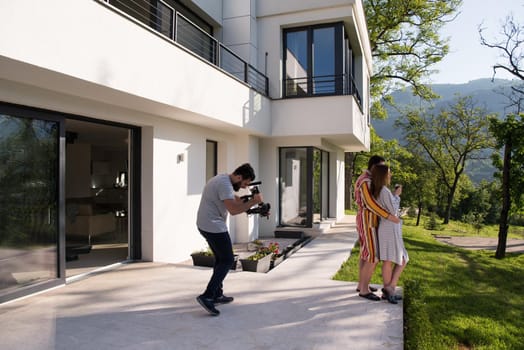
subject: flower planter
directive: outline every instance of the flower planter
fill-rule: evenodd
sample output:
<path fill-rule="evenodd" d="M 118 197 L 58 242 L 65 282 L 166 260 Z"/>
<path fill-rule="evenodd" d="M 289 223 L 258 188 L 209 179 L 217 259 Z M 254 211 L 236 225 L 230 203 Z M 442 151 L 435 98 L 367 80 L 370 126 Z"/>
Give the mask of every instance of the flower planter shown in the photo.
<path fill-rule="evenodd" d="M 269 271 L 272 258 L 273 254 L 269 254 L 258 260 L 240 259 L 243 271 L 257 272 L 261 272 L 264 273 Z"/>
<path fill-rule="evenodd" d="M 281 256 L 275 257 L 275 255 L 271 261 L 270 265 L 270 269 L 272 269 L 280 264 L 284 260 L 285 256 L 283 254 L 279 255 Z"/>
<path fill-rule="evenodd" d="M 208 255 L 201 253 L 192 253 L 191 256 L 193 261 L 193 265 L 195 266 L 214 267 L 215 261 L 215 257 L 212 255 Z M 233 264 L 231 268 L 232 270 L 236 270 L 238 259 L 238 255 L 234 255 L 234 260 Z"/>

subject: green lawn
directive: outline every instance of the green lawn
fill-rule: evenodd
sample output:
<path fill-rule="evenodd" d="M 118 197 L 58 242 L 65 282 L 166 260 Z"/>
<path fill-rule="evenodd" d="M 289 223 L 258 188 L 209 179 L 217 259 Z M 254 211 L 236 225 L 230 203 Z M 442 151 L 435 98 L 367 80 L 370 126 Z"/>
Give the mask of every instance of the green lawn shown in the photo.
<path fill-rule="evenodd" d="M 498 260 L 494 258 L 494 252 L 480 251 L 471 251 L 446 245 L 435 240 L 432 234 L 443 234 L 448 235 L 460 225 L 463 231 L 460 235 L 475 235 L 463 224 L 452 223 L 442 231 L 429 231 L 412 225 L 409 220 L 405 220 L 403 230 L 405 244 L 411 258 L 401 278 L 399 285 L 404 288 L 404 315 L 405 349 L 524 349 L 524 295 L 524 254 L 506 254 L 506 259 Z M 335 276 L 336 280 L 358 281 L 358 245 Z M 380 264 L 372 278 L 372 283 L 381 284 Z M 518 232 L 514 238 L 523 238 Z"/>

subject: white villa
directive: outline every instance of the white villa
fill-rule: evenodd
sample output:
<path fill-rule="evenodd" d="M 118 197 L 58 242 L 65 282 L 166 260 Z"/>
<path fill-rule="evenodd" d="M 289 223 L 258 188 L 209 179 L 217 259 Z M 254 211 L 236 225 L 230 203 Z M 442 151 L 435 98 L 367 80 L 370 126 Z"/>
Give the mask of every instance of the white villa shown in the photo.
<path fill-rule="evenodd" d="M 270 237 L 280 228 L 310 229 L 314 222 L 333 222 L 344 216 L 344 153 L 370 149 L 369 82 L 372 70 L 371 54 L 362 0 L 1 0 L 0 5 L 0 262 L 0 303 L 62 284 L 82 270 L 82 262 L 107 247 L 105 264 L 134 260 L 176 263 L 189 259 L 191 253 L 206 246 L 194 223 L 202 190 L 207 180 L 218 173 L 229 173 L 246 161 L 254 167 L 265 202 L 272 204 L 269 220 L 245 213 L 229 218 L 230 233 L 235 243 L 247 242 L 259 237 Z"/>

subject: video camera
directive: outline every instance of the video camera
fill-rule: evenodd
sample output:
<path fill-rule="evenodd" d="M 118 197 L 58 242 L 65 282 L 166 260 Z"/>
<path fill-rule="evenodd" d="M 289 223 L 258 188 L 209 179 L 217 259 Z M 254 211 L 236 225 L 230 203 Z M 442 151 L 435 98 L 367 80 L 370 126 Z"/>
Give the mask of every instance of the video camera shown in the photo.
<path fill-rule="evenodd" d="M 259 203 L 256 207 L 248 209 L 246 212 L 249 216 L 249 214 L 258 214 L 262 217 L 270 218 L 269 217 L 270 213 L 270 207 L 271 207 L 269 203 L 262 203 Z M 263 182 L 259 181 L 257 182 L 253 182 L 249 184 L 251 194 L 240 197 L 244 202 L 246 202 L 253 198 L 254 195 L 260 193 L 258 186 Z"/>

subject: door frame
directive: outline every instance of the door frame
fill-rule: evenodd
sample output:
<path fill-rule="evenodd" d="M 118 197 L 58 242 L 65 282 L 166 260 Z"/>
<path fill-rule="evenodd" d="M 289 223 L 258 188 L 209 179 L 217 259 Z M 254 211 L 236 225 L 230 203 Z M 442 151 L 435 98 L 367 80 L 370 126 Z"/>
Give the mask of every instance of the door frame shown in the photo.
<path fill-rule="evenodd" d="M 321 169 L 320 174 L 320 181 L 321 185 L 319 189 L 318 189 L 320 197 L 320 214 L 322 218 L 329 216 L 329 190 L 330 186 L 329 177 L 329 167 L 330 165 L 329 152 L 323 150 L 314 146 L 286 146 L 282 147 L 278 147 L 278 202 L 279 204 L 278 227 L 313 227 L 314 201 L 313 197 L 314 181 L 314 175 L 313 177 L 314 166 L 313 162 L 314 158 L 313 154 L 315 150 L 319 150 L 321 155 L 320 162 Z M 294 225 L 290 224 L 286 224 L 282 222 L 282 185 L 281 181 L 283 176 L 282 171 L 281 164 L 282 151 L 288 149 L 301 149 L 305 150 L 306 156 L 306 185 L 305 193 L 306 191 L 306 216 L 304 225 L 298 224 Z M 325 179 L 323 175 L 323 168 L 325 164 L 327 166 Z M 324 193 L 324 189 L 322 185 L 326 181 L 326 189 L 327 193 Z M 323 161 L 325 155 L 327 158 L 327 165 Z M 325 199 L 326 208 L 322 207 Z"/>
<path fill-rule="evenodd" d="M 125 128 L 130 131 L 130 145 L 129 143 L 130 156 L 129 174 L 128 179 L 129 199 L 128 214 L 130 219 L 129 224 L 129 260 L 140 260 L 142 255 L 141 250 L 141 164 L 141 128 L 137 126 L 116 122 L 75 115 L 68 114 L 66 119 L 72 119 L 92 123 L 103 125 Z M 65 165 L 64 167 L 64 176 L 65 174 Z M 64 232 L 64 240 L 65 238 L 65 230 Z"/>
<path fill-rule="evenodd" d="M 20 288 L 0 295 L 0 303 L 15 299 L 46 290 L 66 283 L 65 216 L 65 172 L 66 148 L 65 119 L 73 119 L 125 128 L 130 131 L 129 199 L 129 254 L 130 260 L 140 260 L 142 255 L 141 242 L 141 149 L 141 127 L 122 123 L 103 120 L 56 111 L 9 103 L 0 101 L 0 112 L 18 117 L 53 121 L 58 123 L 58 170 L 57 191 L 58 195 L 57 202 L 58 227 L 57 252 L 57 277 L 49 280 Z"/>

